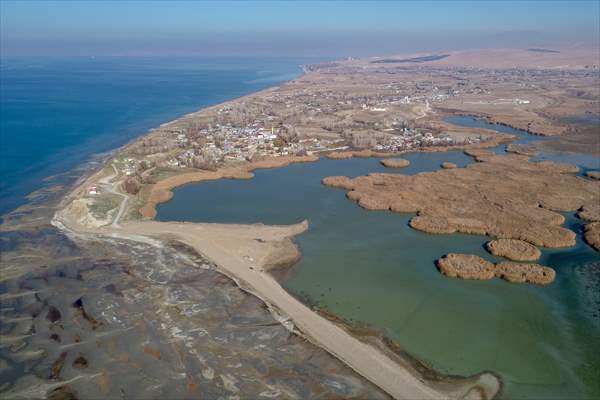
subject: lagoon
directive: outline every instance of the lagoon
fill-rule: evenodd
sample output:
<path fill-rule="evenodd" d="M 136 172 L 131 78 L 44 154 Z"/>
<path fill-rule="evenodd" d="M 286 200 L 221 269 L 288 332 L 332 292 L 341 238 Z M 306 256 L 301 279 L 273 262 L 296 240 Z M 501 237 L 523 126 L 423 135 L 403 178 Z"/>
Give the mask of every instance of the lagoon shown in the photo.
<path fill-rule="evenodd" d="M 314 163 L 293 165 L 278 169 L 257 171 L 253 180 L 224 180 L 190 184 L 176 189 L 172 200 L 159 206 L 157 219 L 202 222 L 289 224 L 308 219 L 310 226 L 308 231 L 297 238 L 303 257 L 289 272 L 283 284 L 291 293 L 348 320 L 362 322 L 382 330 L 411 354 L 430 364 L 440 373 L 468 375 L 487 370 L 499 373 L 504 381 L 503 398 L 581 398 L 599 396 L 596 372 L 600 366 L 600 316 L 597 311 L 600 305 L 600 263 L 598 254 L 581 240 L 581 221 L 570 213 L 565 224 L 578 232 L 577 246 L 569 249 L 544 250 L 540 263 L 553 266 L 557 271 L 557 280 L 548 287 L 511 284 L 500 280 L 484 281 L 466 281 L 446 278 L 435 269 L 434 260 L 449 252 L 473 253 L 494 261 L 483 247 L 488 238 L 474 235 L 431 235 L 408 228 L 408 221 L 413 215 L 366 211 L 344 197 L 344 191 L 325 187 L 320 182 L 323 177 L 334 175 L 356 176 L 381 171 L 408 174 L 437 170 L 441 162 L 450 161 L 462 166 L 474 161 L 461 152 L 453 151 L 445 153 L 414 153 L 402 155 L 412 163 L 406 169 L 392 170 L 381 167 L 378 159 L 322 160 Z M 486 123 L 487 128 L 517 133 L 523 142 L 532 138 L 524 132 Z M 451 121 L 469 123 L 469 118 L 464 119 Z M 503 152 L 503 145 L 494 151 Z"/>

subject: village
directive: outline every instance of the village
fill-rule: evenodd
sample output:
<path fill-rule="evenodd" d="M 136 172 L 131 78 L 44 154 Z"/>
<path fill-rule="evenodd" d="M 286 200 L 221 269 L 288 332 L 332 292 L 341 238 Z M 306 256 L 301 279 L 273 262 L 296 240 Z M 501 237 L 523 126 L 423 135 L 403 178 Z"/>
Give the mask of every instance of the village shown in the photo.
<path fill-rule="evenodd" d="M 486 139 L 480 136 L 458 137 L 420 120 L 430 114 L 433 104 L 461 95 L 454 87 L 419 84 L 409 88 L 400 83 L 388 83 L 369 86 L 351 84 L 346 88 L 324 88 L 318 81 L 308 84 L 301 79 L 274 91 L 241 99 L 190 115 L 156 129 L 128 149 L 129 161 L 121 172 L 127 175 L 139 170 L 139 165 L 154 166 L 165 168 L 190 168 L 214 170 L 223 164 L 286 156 L 316 155 L 334 151 L 353 149 L 367 149 L 384 153 L 395 153 L 413 151 L 432 146 L 448 146 L 475 143 Z"/>
<path fill-rule="evenodd" d="M 250 161 L 258 158 L 294 155 L 310 155 L 337 150 L 345 150 L 352 146 L 344 138 L 335 139 L 328 139 L 315 137 L 309 138 L 301 138 L 288 134 L 292 128 L 288 126 L 272 127 L 268 128 L 257 123 L 246 127 L 236 127 L 229 124 L 225 125 L 216 125 L 212 130 L 204 129 L 200 131 L 203 139 L 202 145 L 198 146 L 199 141 L 193 141 L 184 133 L 177 133 L 176 140 L 182 149 L 166 162 L 170 167 L 204 167 L 230 161 Z M 455 141 L 447 135 L 435 136 L 430 132 L 420 132 L 419 130 L 402 127 L 399 122 L 386 130 L 386 134 L 376 139 L 370 147 L 374 150 L 389 153 L 407 151 L 429 146 L 452 145 Z"/>
<path fill-rule="evenodd" d="M 429 147 L 461 146 L 487 141 L 491 137 L 480 130 L 472 129 L 457 130 L 444 122 L 443 117 L 459 109 L 468 114 L 501 113 L 506 110 L 529 119 L 531 107 L 537 107 L 544 102 L 536 93 L 540 80 L 557 80 L 557 75 L 543 70 L 526 70 L 480 71 L 476 68 L 451 68 L 407 67 L 386 63 L 326 64 L 305 67 L 306 74 L 281 86 L 204 109 L 162 125 L 128 147 L 121 158 L 113 163 L 119 176 L 125 176 L 125 192 L 136 194 L 140 187 L 166 175 L 195 170 L 215 171 L 223 166 L 281 157 L 326 155 L 330 152 L 364 150 L 388 154 L 423 150 Z M 569 80 L 597 72 L 586 71 L 562 72 L 560 78 Z M 89 195 L 99 194 L 100 188 L 90 188 Z"/>

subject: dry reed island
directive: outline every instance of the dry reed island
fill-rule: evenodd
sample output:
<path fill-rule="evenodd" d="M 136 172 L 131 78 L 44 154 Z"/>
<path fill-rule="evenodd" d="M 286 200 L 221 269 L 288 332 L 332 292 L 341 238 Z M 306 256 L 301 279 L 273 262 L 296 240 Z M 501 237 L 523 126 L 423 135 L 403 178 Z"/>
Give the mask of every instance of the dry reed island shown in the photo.
<path fill-rule="evenodd" d="M 301 256 L 293 238 L 310 227 L 307 222 L 286 226 L 154 222 L 157 204 L 170 200 L 174 187 L 193 182 L 222 179 L 252 179 L 255 170 L 328 158 L 377 157 L 392 171 L 354 178 L 326 177 L 323 184 L 347 191 L 347 197 L 367 209 L 414 214 L 409 226 L 431 234 L 465 233 L 489 236 L 488 251 L 506 260 L 495 264 L 469 254 L 443 254 L 430 266 L 451 279 L 503 279 L 513 284 L 551 284 L 556 274 L 552 267 L 535 264 L 541 248 L 573 247 L 576 233 L 562 226 L 564 211 L 576 211 L 585 224 L 585 240 L 600 251 L 600 182 L 593 170 L 582 177 L 575 165 L 532 161 L 529 156 L 544 149 L 600 155 L 595 129 L 574 123 L 572 117 L 598 113 L 600 99 L 598 54 L 580 50 L 533 52 L 524 49 L 448 52 L 437 58 L 426 55 L 349 60 L 306 66 L 303 75 L 289 83 L 195 112 L 158 127 L 111 155 L 101 168 L 80 181 L 47 210 L 25 208 L 2 224 L 3 232 L 13 232 L 16 249 L 4 252 L 3 283 L 10 288 L 2 301 L 21 301 L 44 323 L 35 326 L 54 347 L 46 353 L 36 353 L 22 341 L 31 327 L 31 317 L 12 315 L 21 325 L 2 340 L 13 347 L 16 360 L 39 360 L 49 379 L 31 377 L 6 391 L 6 399 L 44 395 L 69 397 L 122 396 L 126 384 L 137 396 L 162 394 L 154 388 L 161 380 L 171 382 L 164 389 L 183 397 L 220 396 L 308 398 L 315 397 L 426 399 L 492 399 L 501 391 L 502 380 L 490 370 L 470 377 L 443 376 L 401 350 L 403 345 L 386 340 L 378 333 L 358 330 L 333 316 L 311 309 L 286 292 L 271 274 L 271 269 L 291 264 Z M 67 273 L 50 263 L 40 264 L 43 242 L 23 259 L 19 238 L 34 227 L 48 226 L 50 218 L 60 237 L 78 244 L 51 255 L 54 260 L 94 260 L 77 264 L 73 283 L 61 280 Z M 462 168 L 444 162 L 437 171 L 405 176 L 402 152 L 441 152 L 461 148 L 477 162 Z M 460 127 L 446 122 L 446 116 L 468 115 L 552 138 L 522 147 L 509 144 L 515 137 L 486 129 Z M 499 155 L 485 149 L 507 144 L 511 153 Z M 47 297 L 50 282 L 65 290 Z M 188 281 L 204 282 L 200 289 L 185 289 Z M 145 268 L 131 266 L 132 258 L 145 261 Z"/>

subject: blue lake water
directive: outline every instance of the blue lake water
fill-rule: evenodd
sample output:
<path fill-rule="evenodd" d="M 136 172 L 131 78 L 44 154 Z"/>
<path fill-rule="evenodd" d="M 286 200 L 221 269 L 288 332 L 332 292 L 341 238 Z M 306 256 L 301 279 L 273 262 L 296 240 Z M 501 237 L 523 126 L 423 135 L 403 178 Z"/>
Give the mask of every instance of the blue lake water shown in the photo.
<path fill-rule="evenodd" d="M 173 200 L 159 207 L 158 220 L 173 220 L 288 224 L 308 218 L 311 229 L 297 239 L 304 256 L 284 285 L 294 294 L 304 296 L 345 318 L 363 321 L 382 329 L 409 351 L 445 373 L 468 374 L 490 369 L 501 373 L 506 383 L 506 398 L 574 398 L 599 396 L 598 378 L 600 346 L 598 302 L 600 267 L 597 255 L 578 237 L 577 247 L 566 250 L 545 250 L 542 262 L 557 268 L 557 281 L 548 288 L 508 284 L 502 281 L 474 282 L 445 279 L 433 268 L 433 260 L 450 251 L 468 252 L 491 258 L 483 249 L 486 238 L 467 235 L 429 235 L 407 228 L 411 216 L 367 211 L 344 199 L 344 191 L 323 187 L 319 180 L 328 175 L 356 176 L 384 169 L 375 158 L 333 161 L 329 160 L 256 172 L 256 178 L 248 181 L 217 181 L 179 187 Z M 0 215 L 24 203 L 26 194 L 41 187 L 46 176 L 64 173 L 97 155 L 124 144 L 153 127 L 188 112 L 289 80 L 300 73 L 299 64 L 316 60 L 298 59 L 196 58 L 49 58 L 7 58 L 0 60 Z M 407 155 L 412 165 L 400 172 L 409 174 L 437 169 L 442 161 L 452 161 L 462 167 L 473 160 L 459 152 Z M 594 169 L 598 159 L 580 155 L 542 154 L 537 157 L 564 160 Z M 582 223 L 570 214 L 566 224 L 580 233 Z M 490 128 L 512 133 L 511 128 L 496 126 Z M 454 123 L 480 124 L 467 118 Z M 521 140 L 533 139 L 522 134 Z"/>
<path fill-rule="evenodd" d="M 365 322 L 381 329 L 410 353 L 427 362 L 442 373 L 468 375 L 489 369 L 502 375 L 505 384 L 503 398 L 594 398 L 600 394 L 597 371 L 600 367 L 600 257 L 581 238 L 582 222 L 572 214 L 566 214 L 566 225 L 578 233 L 577 246 L 567 249 L 544 249 L 540 263 L 553 266 L 557 272 L 557 280 L 548 287 L 511 284 L 501 280 L 467 281 L 446 278 L 435 269 L 434 260 L 452 251 L 476 254 L 491 260 L 499 260 L 483 250 L 488 238 L 474 235 L 431 235 L 408 228 L 408 222 L 413 215 L 367 211 L 346 199 L 344 191 L 323 186 L 320 179 L 333 175 L 357 176 L 379 171 L 394 172 L 381 166 L 377 158 L 357 158 L 348 160 L 323 159 L 315 163 L 297 164 L 277 169 L 256 171 L 253 180 L 222 180 L 190 184 L 176 189 L 173 199 L 158 207 L 158 220 L 178 220 L 203 222 L 287 224 L 309 219 L 310 229 L 296 239 L 302 251 L 302 259 L 291 271 L 284 283 L 285 288 L 304 300 L 329 310 L 349 320 Z M 462 166 L 474 161 L 460 151 L 443 153 L 415 153 L 403 155 L 412 165 L 397 172 L 407 174 L 436 170 L 443 161 L 450 161 Z M 519 142 L 541 139 L 507 127 L 487 124 L 482 127 L 519 135 Z M 451 120 L 454 124 L 471 126 L 483 123 L 466 117 Z M 587 158 L 570 155 L 576 163 Z M 504 153 L 504 145 L 493 150 Z"/>
<path fill-rule="evenodd" d="M 99 58 L 19 58 L 5 57 L 0 62 L 0 216 L 26 202 L 24 196 L 40 187 L 45 177 L 66 172 L 97 154 L 109 151 L 128 142 L 153 127 L 199 108 L 244 95 L 292 79 L 301 73 L 300 64 L 316 61 L 311 59 L 279 58 L 177 58 L 168 57 L 134 58 L 103 57 Z"/>
<path fill-rule="evenodd" d="M 512 142 L 516 144 L 528 144 L 537 141 L 550 139 L 546 137 L 526 134 L 527 133 L 511 127 L 498 124 L 492 125 L 483 120 L 467 116 L 451 116 L 446 119 L 447 121 L 460 126 L 489 129 L 508 134 L 517 135 L 517 139 Z M 600 170 L 600 157 L 590 154 L 568 153 L 564 152 L 540 151 L 531 159 L 535 161 L 551 160 L 561 162 L 576 164 L 580 167 L 580 176 L 591 170 Z M 588 124 L 594 125 L 600 127 L 597 117 L 589 116 L 576 118 L 574 119 L 578 121 L 584 121 Z M 490 150 L 498 154 L 504 154 L 506 146 L 502 145 Z"/>
<path fill-rule="evenodd" d="M 541 136 L 530 135 L 525 132 L 519 130 L 511 127 L 499 124 L 491 124 L 482 119 L 479 119 L 468 116 L 451 116 L 446 118 L 446 121 L 456 125 L 474 128 L 491 129 L 498 132 L 509 134 L 517 135 L 517 138 L 512 142 L 516 144 L 526 144 L 538 140 L 544 140 Z M 500 150 L 504 149 L 504 146 L 500 146 L 495 149 Z"/>

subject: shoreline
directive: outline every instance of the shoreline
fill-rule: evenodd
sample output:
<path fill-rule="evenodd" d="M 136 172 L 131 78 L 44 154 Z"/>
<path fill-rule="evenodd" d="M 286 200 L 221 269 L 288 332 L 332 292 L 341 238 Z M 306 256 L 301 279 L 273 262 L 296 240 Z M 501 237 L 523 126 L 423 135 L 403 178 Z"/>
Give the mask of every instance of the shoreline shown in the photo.
<path fill-rule="evenodd" d="M 215 171 L 200 170 L 181 174 L 166 178 L 151 185 L 150 194 L 139 211 L 143 220 L 154 220 L 157 214 L 156 207 L 160 204 L 168 202 L 174 195 L 173 189 L 192 183 L 224 179 L 253 179 L 255 170 L 281 168 L 298 163 L 318 162 L 322 157 L 315 155 L 310 156 L 285 156 L 274 158 L 269 158 L 258 161 L 246 162 L 242 165 L 220 168 Z M 498 133 L 493 139 L 481 143 L 455 146 L 432 146 L 417 150 L 410 150 L 392 153 L 384 153 L 372 152 L 368 156 L 356 155 L 361 150 L 349 150 L 336 153 L 347 153 L 348 157 L 342 159 L 363 157 L 374 158 L 386 158 L 399 156 L 412 153 L 427 153 L 457 151 L 462 151 L 491 148 L 503 144 L 509 144 L 516 136 Z M 328 155 L 336 150 L 324 154 L 325 157 L 333 160 L 338 159 Z"/>
<path fill-rule="evenodd" d="M 299 310 L 300 319 L 307 317 L 318 326 L 324 324 L 346 338 L 339 343 L 353 342 L 338 350 L 335 344 L 326 344 L 327 338 L 321 337 L 319 330 L 297 324 L 298 318 L 290 315 L 275 320 L 290 329 L 290 322 L 299 328 L 302 336 L 338 359 L 362 376 L 395 398 L 425 397 L 430 398 L 461 398 L 468 395 L 484 399 L 497 397 L 503 385 L 502 380 L 492 372 L 487 371 L 468 377 L 446 376 L 439 374 L 408 353 L 398 354 L 389 344 L 398 345 L 384 337 L 384 346 L 363 342 L 337 323 L 310 309 L 281 287 L 270 271 L 265 272 L 264 281 L 282 297 L 276 301 L 269 300 L 266 293 L 256 290 L 254 285 L 239 277 L 235 271 L 230 270 L 231 260 L 222 260 L 230 250 L 225 248 L 217 258 L 206 253 L 202 246 L 172 230 L 169 235 L 190 246 L 196 251 L 214 261 L 220 272 L 232 280 L 243 290 L 261 300 L 274 315 L 281 315 L 281 303 L 293 305 L 293 310 Z M 151 221 L 156 215 L 156 206 L 171 199 L 175 188 L 189 183 L 223 179 L 252 179 L 254 170 L 284 167 L 293 163 L 312 162 L 318 161 L 321 157 L 315 156 L 284 156 L 230 166 L 213 171 L 201 170 L 168 177 L 152 185 L 149 196 L 141 210 L 145 221 L 127 221 L 120 226 L 114 225 L 90 230 L 69 223 L 63 224 L 74 230 L 95 234 L 121 235 L 132 228 L 134 236 L 148 236 L 148 228 L 153 227 L 160 234 L 165 234 L 164 228 L 170 223 Z M 510 135 L 496 133 L 491 141 L 459 146 L 438 146 L 390 154 L 371 152 L 370 157 L 387 157 L 413 152 L 442 152 L 493 147 L 513 139 Z M 101 168 L 85 179 L 63 198 L 62 206 L 75 198 L 88 183 L 99 179 L 114 156 L 125 149 L 128 144 L 112 151 Z M 379 358 L 379 365 L 369 365 L 365 368 L 361 367 L 362 359 L 369 359 L 375 356 Z M 295 242 L 290 238 L 291 247 L 296 249 L 288 264 L 302 256 Z M 347 357 L 354 357 L 354 348 L 362 348 L 364 353 L 358 360 Z M 407 396 L 404 387 L 411 381 L 415 392 Z M 437 391 L 423 382 L 430 379 L 429 385 L 443 385 Z M 182 222 L 181 226 L 207 225 Z M 380 370 L 387 370 L 387 376 L 378 377 Z M 349 150 L 352 156 L 362 156 L 353 150 Z M 245 225 L 254 228 L 258 226 L 273 228 L 266 225 Z M 400 388 L 394 382 L 399 380 L 403 382 Z M 101 178 L 110 181 L 116 176 Z M 212 224 L 234 226 L 238 224 Z M 423 371 L 427 371 L 427 378 L 424 377 Z M 353 354 L 343 355 L 347 351 Z"/>
<path fill-rule="evenodd" d="M 273 244 L 287 243 L 287 253 L 297 257 L 302 254 L 292 238 L 309 228 L 306 222 L 294 225 L 274 226 L 259 224 L 248 225 L 230 224 L 200 224 L 187 222 L 175 223 L 150 221 L 128 222 L 116 227 L 111 224 L 100 228 L 87 228 L 75 225 L 58 212 L 52 220 L 52 225 L 65 233 L 74 235 L 83 240 L 89 237 L 114 237 L 136 241 L 146 238 L 160 241 L 164 245 L 173 240 L 186 245 L 215 264 L 218 272 L 232 280 L 241 290 L 258 298 L 274 316 L 275 320 L 293 333 L 298 334 L 316 346 L 325 350 L 364 378 L 395 398 L 473 398 L 488 399 L 496 397 L 503 385 L 501 379 L 490 371 L 467 377 L 442 376 L 413 357 L 406 357 L 393 351 L 390 346 L 383 347 L 360 340 L 342 326 L 310 309 L 285 290 L 270 272 L 279 268 L 264 261 L 272 260 Z M 240 235 L 238 229 L 246 232 L 246 243 L 267 248 L 253 257 L 240 253 Z M 219 230 L 230 231 L 225 237 L 226 244 L 214 243 Z M 415 361 L 426 369 L 415 368 Z M 259 235 L 261 231 L 267 232 L 266 237 Z M 261 263 L 259 268 L 253 269 L 256 263 Z M 95 177 L 100 171 L 84 181 Z"/>
<path fill-rule="evenodd" d="M 172 199 L 176 188 L 191 183 L 222 179 L 253 179 L 255 170 L 284 167 L 294 163 L 319 161 L 322 156 L 328 157 L 328 152 L 315 152 L 313 156 L 291 156 L 269 157 L 257 161 L 226 165 L 216 170 L 180 170 L 178 175 L 170 176 L 149 185 L 148 198 L 127 194 L 121 186 L 123 176 L 115 168 L 115 159 L 124 153 L 135 143 L 151 135 L 162 127 L 177 127 L 178 122 L 241 100 L 276 91 L 282 86 L 301 79 L 312 72 L 305 66 L 301 66 L 302 71 L 293 79 L 182 115 L 147 131 L 129 142 L 101 155 L 99 165 L 86 171 L 69 186 L 61 196 L 52 223 L 58 230 L 85 240 L 111 237 L 134 241 L 153 240 L 160 246 L 171 246 L 175 243 L 183 244 L 182 253 L 190 252 L 204 256 L 213 261 L 217 272 L 228 278 L 243 291 L 260 300 L 279 324 L 330 354 L 359 375 L 396 398 L 496 398 L 503 391 L 504 383 L 499 375 L 489 370 L 467 377 L 439 374 L 433 368 L 404 350 L 396 343 L 377 330 L 354 326 L 326 310 L 314 309 L 283 288 L 277 278 L 277 273 L 285 274 L 289 265 L 295 265 L 303 254 L 294 238 L 309 229 L 306 220 L 298 224 L 277 226 L 260 224 L 252 225 L 154 221 L 158 205 Z M 108 192 L 124 197 L 121 205 L 108 213 L 107 220 L 113 221 L 103 226 L 86 226 L 75 219 L 69 220 L 69 211 L 65 209 L 71 202 L 87 194 L 86 187 L 99 182 Z M 428 147 L 388 154 L 372 152 L 368 157 L 386 157 L 416 152 L 441 152 L 492 147 L 513 141 L 509 134 L 494 133 L 490 140 L 470 145 L 456 145 L 448 147 Z M 449 108 L 441 111 L 437 117 L 425 113 L 417 118 L 444 126 L 443 115 L 465 115 L 536 134 L 526 129 L 496 121 L 492 115 L 471 113 Z M 141 209 L 144 221 L 133 220 L 130 211 Z M 362 157 L 359 150 L 350 149 L 341 153 L 351 153 L 349 157 Z M 114 167 L 115 175 L 109 176 Z"/>
<path fill-rule="evenodd" d="M 395 398 L 462 398 L 469 396 L 486 399 L 496 396 L 502 385 L 501 380 L 492 373 L 484 372 L 471 377 L 444 377 L 440 379 L 427 379 L 433 376 L 442 377 L 434 371 L 427 377 L 414 367 L 413 361 L 399 355 L 360 340 L 342 327 L 309 308 L 286 291 L 271 274 L 265 262 L 280 242 L 286 242 L 294 248 L 293 237 L 305 231 L 308 227 L 307 222 L 286 226 L 223 224 L 208 224 L 144 221 L 123 224 L 121 229 L 102 229 L 99 233 L 128 238 L 143 236 L 161 240 L 166 239 L 182 242 L 215 263 L 219 271 L 234 281 L 242 290 L 259 298 L 276 317 L 277 321 L 293 332 L 300 335 L 315 345 L 322 348 L 343 362 L 359 374 Z"/>
<path fill-rule="evenodd" d="M 295 259 L 302 254 L 292 238 L 308 229 L 307 223 L 285 226 L 222 224 L 199 224 L 187 222 L 175 223 L 151 221 L 127 222 L 119 226 L 109 225 L 100 228 L 86 229 L 62 218 L 58 212 L 52 224 L 62 230 L 70 230 L 76 234 L 108 235 L 134 240 L 139 237 L 166 238 L 183 243 L 215 263 L 219 272 L 231 279 L 243 290 L 261 300 L 272 313 L 277 321 L 293 332 L 300 335 L 337 358 L 357 373 L 395 398 L 462 398 L 466 396 L 483 399 L 496 398 L 503 385 L 501 379 L 492 372 L 484 372 L 468 377 L 442 376 L 414 357 L 396 353 L 389 344 L 395 343 L 384 337 L 385 346 L 362 341 L 342 326 L 309 308 L 284 289 L 269 270 L 278 268 L 265 260 L 272 260 L 273 249 L 259 257 L 235 254 L 240 248 L 240 233 L 229 233 L 226 245 L 214 243 L 215 229 L 251 231 L 251 243 L 265 244 L 264 238 L 256 238 L 258 231 L 280 230 L 288 232 L 275 241 L 287 243 L 286 253 Z M 200 240 L 198 229 L 208 231 Z M 96 178 L 102 169 L 83 182 Z M 261 265 L 253 271 L 255 262 Z M 107 181 L 113 177 L 103 177 Z"/>
<path fill-rule="evenodd" d="M 259 280 L 253 280 L 244 275 L 245 268 L 252 272 L 252 266 L 248 262 L 255 259 L 235 259 L 232 250 L 239 248 L 239 236 L 233 234 L 230 239 L 234 241 L 227 246 L 210 247 L 212 233 L 205 237 L 205 241 L 198 241 L 197 235 L 185 236 L 182 232 L 208 226 L 217 227 L 250 229 L 254 234 L 261 229 L 292 229 L 292 233 L 279 241 L 288 241 L 287 254 L 292 249 L 292 259 L 302 255 L 292 238 L 307 229 L 306 224 L 278 227 L 259 224 L 254 225 L 175 223 L 151 221 L 129 221 L 120 225 L 110 224 L 104 227 L 87 229 L 62 218 L 58 212 L 52 224 L 62 230 L 71 230 L 74 234 L 110 235 L 135 240 L 135 237 L 167 237 L 183 243 L 214 262 L 220 271 L 244 291 L 260 299 L 274 315 L 285 315 L 275 319 L 287 328 L 300 334 L 315 345 L 325 350 L 348 366 L 357 373 L 395 398 L 461 398 L 468 396 L 484 399 L 495 398 L 502 388 L 502 380 L 490 371 L 467 377 L 445 377 L 428 368 L 427 379 L 423 374 L 423 369 L 415 368 L 417 358 L 400 355 L 388 346 L 384 348 L 360 340 L 342 327 L 309 308 L 283 289 L 268 269 L 278 267 L 265 263 L 258 272 Z M 282 157 L 274 160 L 265 160 L 252 165 L 251 170 L 286 166 L 293 162 L 314 162 L 320 157 L 307 157 L 297 160 Z M 64 198 L 62 204 L 75 197 L 77 192 L 89 182 L 99 178 L 104 171 L 104 167 L 87 178 Z M 244 169 L 234 168 L 240 179 L 251 179 L 252 175 L 247 165 Z M 194 174 L 195 181 L 208 180 L 206 173 Z M 218 177 L 208 175 L 212 179 L 222 179 L 230 176 L 221 171 Z M 110 181 L 115 176 L 103 176 L 102 180 Z M 337 339 L 331 342 L 332 331 Z M 175 181 L 180 184 L 189 183 L 186 175 L 186 182 Z M 174 230 L 168 228 L 173 225 L 178 227 Z M 253 237 L 252 242 L 261 243 Z M 453 148 L 444 148 L 441 150 L 453 150 Z M 363 366 L 364 360 L 370 360 Z"/>
<path fill-rule="evenodd" d="M 200 170 L 173 176 L 162 180 L 152 185 L 148 199 L 145 200 L 144 206 L 140 208 L 140 213 L 143 219 L 154 219 L 157 213 L 156 209 L 156 205 L 169 201 L 173 195 L 172 189 L 191 183 L 214 180 L 225 179 L 253 179 L 253 171 L 261 169 L 267 169 L 284 167 L 294 163 L 314 162 L 319 160 L 319 156 L 290 156 L 288 157 L 281 157 L 246 163 L 242 165 L 223 168 L 212 171 Z"/>
<path fill-rule="evenodd" d="M 429 387 L 423 383 L 423 379 L 406 365 L 401 365 L 370 345 L 361 342 L 348 332 L 345 332 L 346 341 L 350 340 L 353 345 L 338 351 L 336 343 L 325 344 L 329 338 L 323 336 L 315 326 L 323 327 L 322 316 L 306 307 L 281 287 L 265 268 L 258 272 L 262 278 L 248 282 L 244 267 L 252 267 L 244 260 L 236 260 L 232 254 L 232 248 L 207 249 L 194 238 L 186 234 L 185 230 L 206 227 L 207 224 L 157 222 L 153 221 L 128 221 L 119 227 L 116 220 L 111 226 L 93 229 L 88 233 L 119 235 L 126 232 L 131 234 L 146 236 L 150 234 L 165 235 L 176 238 L 214 261 L 222 273 L 230 278 L 241 288 L 257 297 L 271 309 L 280 309 L 282 304 L 291 309 L 296 318 L 288 315 L 287 319 L 277 321 L 285 325 L 291 318 L 307 335 L 308 339 L 316 345 L 323 348 L 361 375 L 396 398 L 406 398 L 406 392 L 393 383 L 400 379 L 405 386 L 409 382 L 415 391 L 407 397 L 461 397 L 467 395 L 476 395 L 473 390 L 482 398 L 496 397 L 502 386 L 501 380 L 495 374 L 483 372 L 475 377 L 490 379 L 488 390 L 475 386 L 469 387 L 460 394 L 447 388 L 438 391 Z M 320 156 L 282 156 L 220 168 L 215 171 L 200 170 L 180 174 L 163 179 L 151 185 L 149 196 L 140 210 L 142 217 L 150 220 L 156 217 L 156 206 L 171 199 L 175 188 L 190 183 L 221 179 L 252 179 L 254 170 L 283 167 L 293 163 L 318 161 Z M 421 152 L 440 152 L 493 147 L 512 140 L 510 135 L 495 133 L 492 140 L 475 144 L 438 147 L 429 147 L 417 150 Z M 111 151 L 101 169 L 86 179 L 65 197 L 65 202 L 75 197 L 86 184 L 98 178 L 114 157 L 139 140 L 152 134 L 156 128 L 136 138 L 127 144 Z M 161 124 L 160 127 L 166 127 L 188 117 L 247 98 L 276 90 L 281 84 L 207 107 Z M 363 360 L 352 358 L 355 354 L 344 355 L 346 351 L 352 352 L 352 347 L 363 349 L 363 359 L 368 359 L 379 353 L 379 365 L 370 365 L 365 369 L 360 366 Z M 275 301 L 267 297 L 274 294 L 267 291 L 255 289 L 264 285 L 279 296 Z M 372 153 L 369 157 L 383 157 L 391 155 Z M 310 322 L 302 328 L 303 319 L 307 317 Z M 461 377 L 462 380 L 470 380 L 469 385 L 474 377 Z M 177 226 L 182 232 L 172 230 L 171 225 Z M 343 329 L 333 322 L 328 322 L 338 329 Z M 259 225 L 246 225 L 256 230 Z M 393 153 L 399 155 L 416 150 Z M 242 225 L 228 224 L 229 227 L 238 227 Z M 451 114 L 465 115 L 465 113 L 452 112 Z M 265 229 L 274 228 L 262 224 Z M 213 223 L 213 228 L 222 225 Z M 305 76 L 306 72 L 295 79 Z"/>
<path fill-rule="evenodd" d="M 185 172 L 162 179 L 150 185 L 150 191 L 139 211 L 144 221 L 128 221 L 122 225 L 121 230 L 112 229 L 113 234 L 118 234 L 133 227 L 141 227 L 135 234 L 147 236 L 146 229 L 151 226 L 159 232 L 158 226 L 171 223 L 153 221 L 157 213 L 156 207 L 160 204 L 169 201 L 174 195 L 173 190 L 183 185 L 205 181 L 223 179 L 253 179 L 255 170 L 285 167 L 293 163 L 312 162 L 320 161 L 321 156 L 328 157 L 329 152 L 322 152 L 317 155 L 268 157 L 262 160 L 223 166 L 214 171 L 204 170 L 196 170 L 192 172 Z M 386 342 L 384 349 L 376 343 L 367 344 L 372 352 L 380 353 L 402 370 L 423 383 L 423 371 L 427 371 L 427 379 L 433 378 L 434 382 L 439 379 L 447 385 L 458 385 L 452 380 L 461 380 L 463 388 L 467 381 L 471 385 L 475 380 L 482 377 L 492 382 L 487 391 L 476 386 L 469 388 L 477 391 L 479 398 L 492 398 L 497 396 L 503 386 L 502 379 L 489 370 L 470 377 L 442 376 L 408 353 L 401 350 L 404 354 L 399 355 L 393 350 L 398 346 L 384 337 L 382 342 Z M 387 157 L 416 152 L 432 152 L 463 151 L 473 149 L 484 149 L 511 142 L 517 137 L 513 135 L 493 132 L 493 136 L 486 141 L 478 143 L 449 146 L 434 146 L 393 153 L 381 153 L 370 151 L 368 155 L 356 149 L 349 149 L 340 153 L 348 153 L 350 157 Z M 257 297 L 278 315 L 278 302 L 269 301 L 264 294 L 251 289 L 255 285 L 249 284 L 229 269 L 229 264 L 206 254 L 202 247 L 190 243 L 175 232 L 170 232 L 171 235 L 214 261 L 219 267 L 219 271 L 231 279 L 243 290 Z M 324 349 L 376 385 L 395 397 L 402 398 L 402 394 L 395 392 L 393 387 L 388 387 L 387 383 L 378 383 L 379 378 L 369 376 L 369 372 L 360 370 L 349 361 L 318 340 L 311 339 L 310 331 L 307 336 L 312 343 Z M 110 153 L 101 169 L 87 179 L 68 195 L 75 197 L 74 193 L 85 187 L 86 183 L 98 178 L 114 157 L 138 140 L 152 134 L 154 129 Z M 205 108 L 160 125 L 162 127 L 177 123 L 181 119 L 216 108 L 243 98 L 255 96 L 260 93 L 276 90 L 277 86 L 263 90 Z M 488 120 L 484 115 L 461 112 L 457 110 L 446 110 L 445 116 L 459 115 Z M 280 286 L 274 276 L 281 268 L 273 267 L 273 271 L 266 272 L 279 288 L 295 301 L 300 302 Z M 291 240 L 295 253 L 286 260 L 287 265 L 296 263 L 290 259 L 297 259 L 302 256 L 296 244 Z M 277 321 L 285 326 L 290 320 L 295 321 L 293 317 L 287 317 Z M 323 317 L 320 312 L 312 310 L 305 306 L 305 312 Z M 329 319 L 329 323 L 341 329 L 345 329 L 344 325 Z M 183 227 L 207 225 L 182 222 Z M 357 339 L 351 330 L 345 333 L 353 339 Z M 437 123 L 449 125 L 442 119 Z M 436 393 L 434 397 L 441 397 L 443 393 Z M 247 225 L 255 228 L 262 225 Z M 137 224 L 160 224 L 158 225 L 139 225 Z M 238 224 L 224 224 L 232 227 Z M 447 395 L 449 390 L 443 390 Z M 419 369 L 416 365 L 424 367 Z"/>

